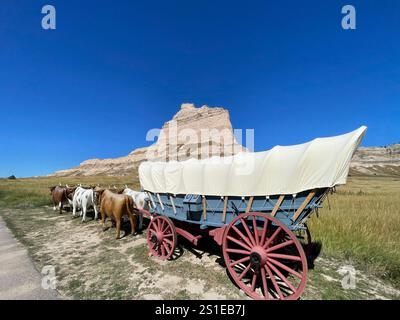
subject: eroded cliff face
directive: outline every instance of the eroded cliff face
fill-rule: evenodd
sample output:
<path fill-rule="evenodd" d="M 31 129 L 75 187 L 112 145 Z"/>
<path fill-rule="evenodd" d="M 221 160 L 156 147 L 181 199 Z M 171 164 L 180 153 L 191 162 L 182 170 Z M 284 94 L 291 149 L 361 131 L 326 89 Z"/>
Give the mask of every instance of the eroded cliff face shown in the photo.
<path fill-rule="evenodd" d="M 144 147 L 133 150 L 129 155 L 123 157 L 110 159 L 93 159 L 84 161 L 77 167 L 55 172 L 52 176 L 107 175 L 127 175 L 135 173 L 140 163 L 147 160 L 162 160 L 166 161 L 173 160 L 185 160 L 189 158 L 207 158 L 211 156 L 226 156 L 235 154 L 241 151 L 248 150 L 236 142 L 233 131 L 228 112 L 225 108 L 203 106 L 198 108 L 191 104 L 186 103 L 181 105 L 180 109 L 171 120 L 166 122 L 161 129 L 156 143 L 147 147 Z"/>
<path fill-rule="evenodd" d="M 190 158 L 207 158 L 211 156 L 227 156 L 248 150 L 236 142 L 233 132 L 228 111 L 224 108 L 203 106 L 198 108 L 191 104 L 182 104 L 180 109 L 173 118 L 162 126 L 157 142 L 149 146 L 136 149 L 126 156 L 112 159 L 93 159 L 84 161 L 77 167 L 56 172 L 52 176 L 107 175 L 131 175 L 135 174 L 140 163 L 147 160 L 159 160 L 163 161 L 178 160 L 184 160 Z M 400 176 L 400 143 L 385 147 L 361 147 L 356 151 L 351 164 L 351 174 L 360 175 L 375 175 Z"/>
<path fill-rule="evenodd" d="M 389 145 L 391 146 L 379 147 L 360 147 L 356 152 L 353 157 L 351 164 L 351 172 L 354 174 L 364 175 L 395 176 L 400 176 L 400 144 Z"/>

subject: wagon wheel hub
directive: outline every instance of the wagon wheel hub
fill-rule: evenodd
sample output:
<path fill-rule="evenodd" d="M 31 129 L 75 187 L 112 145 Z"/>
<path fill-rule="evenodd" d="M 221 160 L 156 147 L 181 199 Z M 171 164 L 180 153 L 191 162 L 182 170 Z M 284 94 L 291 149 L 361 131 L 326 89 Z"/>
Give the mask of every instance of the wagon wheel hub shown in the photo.
<path fill-rule="evenodd" d="M 251 252 L 250 255 L 250 261 L 252 264 L 252 265 L 257 267 L 265 265 L 267 260 L 267 252 L 260 246 L 257 246 L 253 247 Z"/>
<path fill-rule="evenodd" d="M 150 239 L 152 243 L 156 244 L 158 240 L 157 241 L 157 236 L 153 234 Z"/>
<path fill-rule="evenodd" d="M 156 239 L 156 241 L 159 245 L 160 244 L 163 242 L 164 238 L 164 233 L 160 232 L 157 232 L 156 237 L 155 235 Z"/>

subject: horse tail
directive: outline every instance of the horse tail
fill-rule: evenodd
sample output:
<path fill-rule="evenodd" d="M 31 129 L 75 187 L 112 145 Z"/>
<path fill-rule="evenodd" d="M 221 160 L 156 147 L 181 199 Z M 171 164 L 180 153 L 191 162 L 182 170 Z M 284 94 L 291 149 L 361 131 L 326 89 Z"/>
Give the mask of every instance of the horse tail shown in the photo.
<path fill-rule="evenodd" d="M 136 231 L 137 221 L 137 208 L 136 208 L 133 200 L 130 196 L 126 196 L 125 199 L 125 203 L 127 211 L 129 215 L 129 219 L 131 222 L 132 234 Z"/>
<path fill-rule="evenodd" d="M 134 215 L 134 217 L 137 213 L 135 209 L 135 205 L 132 198 L 130 196 L 126 196 L 125 199 L 125 203 L 127 211 L 129 214 L 130 215 Z"/>

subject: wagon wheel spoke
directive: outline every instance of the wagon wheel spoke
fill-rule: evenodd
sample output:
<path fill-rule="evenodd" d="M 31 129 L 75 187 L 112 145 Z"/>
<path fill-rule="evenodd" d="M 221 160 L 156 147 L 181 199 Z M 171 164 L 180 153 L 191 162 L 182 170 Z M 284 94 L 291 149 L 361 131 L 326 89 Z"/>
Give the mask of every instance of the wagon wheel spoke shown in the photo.
<path fill-rule="evenodd" d="M 242 240 L 246 242 L 247 245 L 251 247 L 253 246 L 249 239 L 235 226 L 233 224 L 232 228 L 239 236 Z"/>
<path fill-rule="evenodd" d="M 165 233 L 167 232 L 168 229 L 169 231 L 170 227 L 166 222 L 165 225 L 163 227 L 162 232 Z"/>
<path fill-rule="evenodd" d="M 159 229 L 161 232 L 164 232 L 164 228 L 165 224 L 163 223 L 166 223 L 162 220 L 158 219 L 158 222 L 157 220 Z"/>
<path fill-rule="evenodd" d="M 268 224 L 269 220 L 267 218 L 266 220 L 265 218 L 263 227 L 262 236 L 260 242 L 261 245 L 263 245 L 265 241 L 265 236 L 266 238 Z"/>
<path fill-rule="evenodd" d="M 269 262 L 277 266 L 294 275 L 301 280 L 303 277 L 300 273 L 283 264 L 276 260 L 272 258 L 269 258 Z"/>
<path fill-rule="evenodd" d="M 161 257 L 165 257 L 165 248 L 162 244 L 160 245 L 161 251 Z"/>
<path fill-rule="evenodd" d="M 170 245 L 171 247 L 172 245 L 172 241 L 166 238 L 164 238 L 163 241 Z"/>
<path fill-rule="evenodd" d="M 166 221 L 163 221 L 164 225 L 163 229 L 162 230 L 163 233 L 167 233 L 167 230 L 169 234 L 170 233 L 172 232 L 171 227 Z"/>
<path fill-rule="evenodd" d="M 164 238 L 168 236 L 169 237 L 171 235 L 173 235 L 172 231 L 167 228 L 168 229 L 162 232 L 162 233 L 164 237 Z"/>
<path fill-rule="evenodd" d="M 238 249 L 236 249 L 229 248 L 225 250 L 228 252 L 235 253 L 239 254 L 248 255 L 252 252 Z"/>
<path fill-rule="evenodd" d="M 280 232 L 283 229 L 280 227 L 278 227 L 270 238 L 269 237 L 263 246 L 263 248 L 267 248 L 272 242 Z"/>
<path fill-rule="evenodd" d="M 268 267 L 272 269 L 273 270 L 275 274 L 277 274 L 280 279 L 291 289 L 293 293 L 297 291 L 296 290 L 294 287 L 286 277 L 274 266 L 271 263 L 267 262 Z"/>
<path fill-rule="evenodd" d="M 273 258 L 278 258 L 288 260 L 297 261 L 301 261 L 301 257 L 297 256 L 283 254 L 269 253 L 268 252 L 268 257 Z"/>
<path fill-rule="evenodd" d="M 250 256 L 247 256 L 243 258 L 235 261 L 232 261 L 229 265 L 232 267 L 242 263 L 246 262 L 250 260 Z"/>
<path fill-rule="evenodd" d="M 288 240 L 288 241 L 280 243 L 280 244 L 274 246 L 267 249 L 266 251 L 269 252 L 275 251 L 282 248 L 290 245 L 294 243 L 294 241 L 292 240 Z"/>
<path fill-rule="evenodd" d="M 278 295 L 281 299 L 283 299 L 283 295 L 275 279 L 275 277 L 270 270 L 266 264 L 264 267 L 268 274 Z"/>
<path fill-rule="evenodd" d="M 172 233 L 164 235 L 164 237 L 173 237 L 174 235 L 175 234 Z"/>
<path fill-rule="evenodd" d="M 250 269 L 251 265 L 250 262 L 247 266 L 242 272 L 239 277 L 239 280 L 241 280 L 246 274 Z"/>
<path fill-rule="evenodd" d="M 247 250 L 251 251 L 251 248 L 239 240 L 236 239 L 230 236 L 227 236 L 227 240 L 228 239 L 233 242 L 237 244 Z"/>
<path fill-rule="evenodd" d="M 255 270 L 253 274 L 251 285 L 251 290 L 254 291 L 255 291 L 256 282 L 257 278 L 257 274 L 258 274 L 256 270 Z"/>
<path fill-rule="evenodd" d="M 265 269 L 264 268 L 260 268 L 260 271 L 262 280 L 264 296 L 267 300 L 269 296 L 268 293 L 268 289 L 266 277 L 265 273 Z"/>
<path fill-rule="evenodd" d="M 253 231 L 255 240 L 255 244 L 258 245 L 259 245 L 258 233 L 257 229 L 257 225 L 256 220 L 254 216 L 252 216 L 253 227 Z"/>
<path fill-rule="evenodd" d="M 152 226 L 156 232 L 159 232 L 160 231 L 158 226 L 157 223 L 158 222 L 154 223 L 153 222 Z"/>
<path fill-rule="evenodd" d="M 149 229 L 153 230 L 156 230 L 154 223 L 150 222 L 148 229 L 151 230 Z"/>
<path fill-rule="evenodd" d="M 246 220 L 245 222 L 243 218 L 240 218 L 240 220 L 247 234 L 249 239 L 253 246 L 256 244 L 252 234 L 251 233 L 247 225 Z"/>
<path fill-rule="evenodd" d="M 162 245 L 167 253 L 169 253 L 170 249 L 170 247 L 169 249 L 167 245 L 164 241 L 162 244 Z"/>

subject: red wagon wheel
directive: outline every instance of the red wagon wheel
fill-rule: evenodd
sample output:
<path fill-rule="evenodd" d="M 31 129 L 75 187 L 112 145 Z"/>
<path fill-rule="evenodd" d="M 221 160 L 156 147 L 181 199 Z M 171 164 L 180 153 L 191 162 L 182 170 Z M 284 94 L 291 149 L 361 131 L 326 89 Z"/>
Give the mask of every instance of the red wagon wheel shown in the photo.
<path fill-rule="evenodd" d="M 307 261 L 304 251 L 296 237 L 285 225 L 275 218 L 263 213 L 248 213 L 237 216 L 226 228 L 223 238 L 222 247 L 225 263 L 230 274 L 234 281 L 246 294 L 255 299 L 298 299 L 305 288 L 307 277 Z"/>
<path fill-rule="evenodd" d="M 150 251 L 152 255 L 157 257 L 162 260 L 166 260 L 170 258 L 174 252 L 177 242 L 177 236 L 174 224 L 168 217 L 162 216 L 155 216 L 151 221 L 148 227 L 147 237 L 147 241 Z"/>

